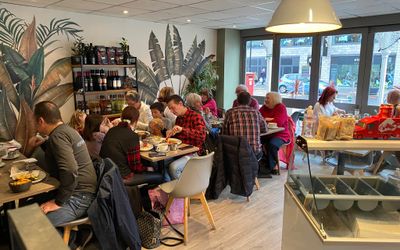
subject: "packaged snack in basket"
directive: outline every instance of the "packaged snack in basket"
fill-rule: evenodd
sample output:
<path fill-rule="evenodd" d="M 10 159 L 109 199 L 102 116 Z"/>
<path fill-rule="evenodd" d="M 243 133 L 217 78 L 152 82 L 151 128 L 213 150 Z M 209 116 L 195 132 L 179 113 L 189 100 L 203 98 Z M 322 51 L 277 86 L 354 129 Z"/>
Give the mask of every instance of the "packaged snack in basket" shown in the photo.
<path fill-rule="evenodd" d="M 336 139 L 336 136 L 340 126 L 340 118 L 336 117 L 319 116 L 319 122 L 317 134 L 316 138 L 320 140 L 327 140 L 327 141 Z"/>
<path fill-rule="evenodd" d="M 350 140 L 353 138 L 353 134 L 355 126 L 355 118 L 353 117 L 344 117 L 340 118 L 340 127 L 337 134 L 336 139 L 341 140 Z"/>

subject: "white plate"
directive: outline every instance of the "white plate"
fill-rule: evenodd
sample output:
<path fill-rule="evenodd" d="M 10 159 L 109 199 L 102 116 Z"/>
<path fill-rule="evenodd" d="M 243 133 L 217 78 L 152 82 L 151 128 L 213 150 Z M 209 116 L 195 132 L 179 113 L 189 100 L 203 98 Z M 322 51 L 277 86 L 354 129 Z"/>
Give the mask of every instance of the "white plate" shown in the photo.
<path fill-rule="evenodd" d="M 182 141 L 178 139 L 174 138 L 171 138 L 167 139 L 167 141 L 168 144 L 174 143 L 179 145 L 182 144 Z"/>
<path fill-rule="evenodd" d="M 165 153 L 169 152 L 169 147 L 168 149 L 164 151 L 158 150 L 155 151 L 161 153 Z"/>
<path fill-rule="evenodd" d="M 5 163 L 4 162 L 0 162 L 0 167 L 6 166 L 5 165 Z"/>
<path fill-rule="evenodd" d="M 46 172 L 39 170 L 39 174 L 37 179 L 32 181 L 33 184 L 40 182 L 45 179 L 47 175 Z"/>
<path fill-rule="evenodd" d="M 15 154 L 13 157 L 9 157 L 9 155 L 3 156 L 2 159 L 5 160 L 12 160 L 17 158 L 21 155 L 19 153 Z"/>
<path fill-rule="evenodd" d="M 153 145 L 149 143 L 147 143 L 146 147 L 143 147 L 143 143 L 144 142 L 140 141 L 140 151 L 144 152 L 147 151 L 151 151 L 149 150 L 153 149 Z"/>

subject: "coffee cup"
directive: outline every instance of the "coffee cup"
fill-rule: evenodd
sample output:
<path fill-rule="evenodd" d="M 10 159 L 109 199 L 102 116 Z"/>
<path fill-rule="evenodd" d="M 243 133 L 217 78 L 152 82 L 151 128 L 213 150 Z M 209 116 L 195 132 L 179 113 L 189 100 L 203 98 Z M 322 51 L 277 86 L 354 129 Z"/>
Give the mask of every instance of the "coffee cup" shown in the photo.
<path fill-rule="evenodd" d="M 174 143 L 172 143 L 170 144 L 169 145 L 171 151 L 176 151 L 178 147 L 178 144 Z"/>
<path fill-rule="evenodd" d="M 268 128 L 277 128 L 277 123 L 271 122 L 269 123 L 268 124 Z"/>
<path fill-rule="evenodd" d="M 169 148 L 169 145 L 166 143 L 161 143 L 157 145 L 156 150 L 158 152 L 167 152 Z"/>

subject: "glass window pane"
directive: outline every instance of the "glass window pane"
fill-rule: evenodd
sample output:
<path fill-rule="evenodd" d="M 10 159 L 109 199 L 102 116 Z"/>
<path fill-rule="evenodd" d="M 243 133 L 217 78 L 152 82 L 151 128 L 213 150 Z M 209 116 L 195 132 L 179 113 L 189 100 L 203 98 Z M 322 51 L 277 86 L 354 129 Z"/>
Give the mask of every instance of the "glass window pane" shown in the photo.
<path fill-rule="evenodd" d="M 245 82 L 248 87 L 251 94 L 255 96 L 265 96 L 271 89 L 272 54 L 273 42 L 272 40 L 257 40 L 253 41 L 246 41 L 246 54 L 245 77 Z M 253 92 L 251 89 L 253 85 Z"/>
<path fill-rule="evenodd" d="M 400 31 L 392 32 L 381 32 L 375 33 L 374 40 L 373 56 L 372 60 L 369 86 L 368 101 L 368 105 L 378 106 L 382 103 L 385 103 L 387 94 L 392 88 L 400 88 L 399 83 L 400 85 L 400 60 L 397 56 L 400 52 Z"/>
<path fill-rule="evenodd" d="M 295 38 L 285 38 L 280 40 L 280 51 L 279 74 L 278 92 L 282 95 L 283 98 L 298 99 L 307 99 L 309 98 L 311 62 L 312 52 L 312 37 L 299 37 Z"/>
<path fill-rule="evenodd" d="M 340 103 L 355 104 L 356 100 L 360 55 L 362 34 L 354 33 L 356 34 L 345 34 L 330 36 L 323 36 L 321 40 L 321 53 L 320 64 L 319 81 L 318 95 L 319 97 L 325 87 L 331 86 L 337 89 L 338 93 L 335 102 Z"/>

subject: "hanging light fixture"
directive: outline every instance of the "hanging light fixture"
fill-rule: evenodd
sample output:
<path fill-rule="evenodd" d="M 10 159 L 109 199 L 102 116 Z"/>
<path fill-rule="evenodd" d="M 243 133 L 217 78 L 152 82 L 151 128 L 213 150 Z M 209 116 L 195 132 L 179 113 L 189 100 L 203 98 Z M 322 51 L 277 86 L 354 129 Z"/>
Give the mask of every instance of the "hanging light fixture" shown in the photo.
<path fill-rule="evenodd" d="M 271 20 L 266 28 L 266 31 L 277 33 L 311 33 L 335 30 L 341 28 L 342 25 L 331 5 L 329 0 L 281 0 L 280 4 L 274 13 Z"/>

